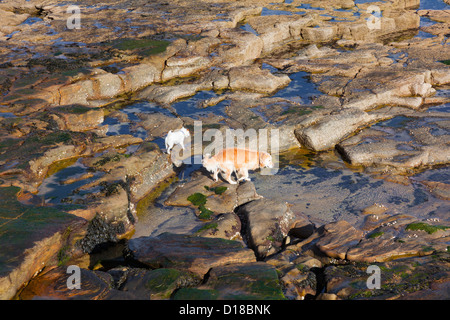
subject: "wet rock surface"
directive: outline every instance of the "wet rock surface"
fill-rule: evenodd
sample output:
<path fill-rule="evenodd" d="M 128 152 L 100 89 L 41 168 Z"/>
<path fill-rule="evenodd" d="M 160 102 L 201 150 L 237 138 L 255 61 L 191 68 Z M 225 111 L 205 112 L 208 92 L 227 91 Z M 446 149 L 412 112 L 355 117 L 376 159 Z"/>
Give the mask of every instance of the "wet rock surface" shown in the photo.
<path fill-rule="evenodd" d="M 449 5 L 442 1 L 387 1 L 374 3 L 382 14 L 378 16 L 369 10 L 370 2 L 336 1 L 201 1 L 193 5 L 191 0 L 163 1 L 78 1 L 81 29 L 73 28 L 76 18 L 66 4 L 49 1 L 34 0 L 0 2 L 0 195 L 2 199 L 0 226 L 1 255 L 0 294 L 1 299 L 333 299 L 442 299 L 448 297 L 449 189 L 449 115 L 450 89 Z M 268 138 L 278 134 L 280 152 L 275 175 L 250 173 L 251 180 L 235 185 L 213 180 L 197 161 L 205 146 L 191 139 L 190 154 L 166 155 L 164 138 L 168 131 L 186 127 L 194 134 L 196 121 L 202 121 L 203 133 L 209 129 L 268 130 Z M 82 275 L 82 290 L 67 289 L 67 265 L 79 265 Z M 381 271 L 381 289 L 367 288 L 368 266 L 377 265 Z"/>
<path fill-rule="evenodd" d="M 420 300 L 424 298 L 438 300 L 442 299 L 448 289 L 448 284 L 445 278 L 448 277 L 448 255 L 437 254 L 430 256 L 406 259 L 402 259 L 376 264 L 376 266 L 380 268 L 382 276 L 382 285 L 379 289 L 371 290 L 367 290 L 367 264 L 358 264 L 350 266 L 333 266 L 325 268 L 325 277 L 327 280 L 327 292 L 334 294 L 340 299 L 391 299 Z"/>
<path fill-rule="evenodd" d="M 238 241 L 226 240 L 218 238 L 207 238 L 165 233 L 155 238 L 142 237 L 131 239 L 129 243 L 129 251 L 130 258 L 136 260 L 153 268 L 168 267 L 186 269 L 201 276 L 205 275 L 211 267 L 219 265 L 237 262 L 251 262 L 255 260 L 254 253 L 249 249 L 245 248 Z"/>
<path fill-rule="evenodd" d="M 257 262 L 251 263 L 234 263 L 212 268 L 206 283 L 195 288 L 183 288 L 176 292 L 173 299 L 183 299 L 194 300 L 198 298 L 203 299 L 209 297 L 213 299 L 229 299 L 236 300 L 245 299 L 270 300 L 275 300 L 284 299 L 281 286 L 275 268 L 265 263 Z"/>
<path fill-rule="evenodd" d="M 240 207 L 237 213 L 244 225 L 242 230 L 246 241 L 251 248 L 255 251 L 259 260 L 280 250 L 285 239 L 293 226 L 296 225 L 296 218 L 294 213 L 289 209 L 288 204 L 268 199 L 259 199 L 246 204 Z"/>
<path fill-rule="evenodd" d="M 3 248 L 0 258 L 1 265 L 0 274 L 1 299 L 7 299 L 13 296 L 23 283 L 41 271 L 45 265 L 63 263 L 72 255 L 74 242 L 83 234 L 83 230 L 87 221 L 63 211 L 59 208 L 49 207 L 42 203 L 34 204 L 29 201 L 24 201 L 27 197 L 18 187 L 1 187 L 0 192 L 1 201 L 0 216 L 1 243 Z"/>

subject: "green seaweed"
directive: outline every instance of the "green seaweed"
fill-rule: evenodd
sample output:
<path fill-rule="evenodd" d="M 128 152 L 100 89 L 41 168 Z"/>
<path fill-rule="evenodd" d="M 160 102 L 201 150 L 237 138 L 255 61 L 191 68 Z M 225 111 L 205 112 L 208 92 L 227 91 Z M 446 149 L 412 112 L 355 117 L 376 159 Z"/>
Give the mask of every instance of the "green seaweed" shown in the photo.
<path fill-rule="evenodd" d="M 220 186 L 213 188 L 207 187 L 209 186 L 204 186 L 206 190 L 214 192 L 215 194 L 220 195 L 225 192 L 228 188 L 224 186 Z"/>
<path fill-rule="evenodd" d="M 416 222 L 408 225 L 405 229 L 405 230 L 409 230 L 414 231 L 421 230 L 427 232 L 428 234 L 432 234 L 438 231 L 439 230 L 445 230 L 449 228 L 448 226 L 436 225 L 432 225 L 422 222 Z"/>
<path fill-rule="evenodd" d="M 203 194 L 198 192 L 191 195 L 186 199 L 191 202 L 193 205 L 198 206 L 200 213 L 198 217 L 203 220 L 209 220 L 214 212 L 206 208 L 205 205 L 207 201 L 207 197 Z"/>
<path fill-rule="evenodd" d="M 186 272 L 185 271 L 167 268 L 161 268 L 150 271 L 146 276 L 144 285 L 146 289 L 150 291 L 152 296 L 163 299 L 169 299 L 172 293 L 177 289 L 181 287 L 186 287 L 197 284 L 200 280 L 197 275 Z"/>
<path fill-rule="evenodd" d="M 214 212 L 206 208 L 204 204 L 200 204 L 198 208 L 200 211 L 200 213 L 198 217 L 203 220 L 207 220 L 211 219 L 211 217 Z"/>
<path fill-rule="evenodd" d="M 37 134 L 27 138 L 27 139 L 24 144 L 31 144 L 38 143 L 45 146 L 48 145 L 52 145 L 62 143 L 68 143 L 72 141 L 72 137 L 70 133 L 69 132 L 61 131 L 56 131 L 42 136 Z"/>
<path fill-rule="evenodd" d="M 218 226 L 218 223 L 214 223 L 216 222 L 212 223 L 208 223 L 201 227 L 196 233 L 200 233 L 200 232 L 208 230 L 213 229 L 217 230 Z"/>
<path fill-rule="evenodd" d="M 144 286 L 148 289 L 155 292 L 161 292 L 167 290 L 175 281 L 179 277 L 181 273 L 180 271 L 175 269 L 170 269 L 162 268 L 151 271 L 149 279 L 148 278 Z"/>
<path fill-rule="evenodd" d="M 270 268 L 255 266 L 248 266 L 221 276 L 214 282 L 211 284 L 223 295 L 223 299 L 242 300 L 254 299 L 261 300 L 282 300 L 286 299 L 282 291 L 277 272 L 275 268 Z"/>
<path fill-rule="evenodd" d="M 370 239 L 376 238 L 383 235 L 385 233 L 381 231 L 379 232 L 374 232 L 368 235 L 368 238 L 372 238 Z"/>
<path fill-rule="evenodd" d="M 113 156 L 107 156 L 103 157 L 99 160 L 94 163 L 93 165 L 94 167 L 99 166 L 104 166 L 106 163 L 111 162 L 116 162 L 120 161 L 120 154 L 117 154 Z"/>
<path fill-rule="evenodd" d="M 200 212 L 199 216 L 198 217 L 203 220 L 210 220 L 214 212 L 208 209 L 205 205 L 207 201 L 207 197 L 203 194 L 198 192 L 188 196 L 187 200 L 191 202 L 194 206 L 197 206 Z M 228 188 L 224 186 L 214 187 L 216 188 L 211 188 L 207 186 L 204 186 L 205 189 L 209 191 L 213 191 L 215 194 L 220 195 L 225 192 Z"/>
<path fill-rule="evenodd" d="M 58 263 L 57 264 L 58 266 L 62 266 L 66 264 L 69 260 L 71 257 L 69 253 L 70 247 L 66 245 L 67 246 L 64 246 L 58 251 L 57 256 Z"/>
<path fill-rule="evenodd" d="M 36 242 L 52 236 L 57 232 L 64 232 L 66 239 L 71 231 L 68 227 L 78 218 L 55 207 L 45 206 L 34 206 L 24 205 L 16 199 L 21 188 L 11 186 L 0 188 L 0 243 L 2 243 L 2 250 L 0 250 L 0 274 L 6 274 L 18 267 L 26 256 L 24 252 L 34 246 Z M 68 250 L 64 247 L 65 243 L 61 243 L 61 247 L 56 252 L 59 263 L 63 263 L 67 261 L 67 256 Z"/>
<path fill-rule="evenodd" d="M 217 300 L 219 294 L 217 290 L 209 289 L 187 288 L 181 288 L 174 294 L 173 299 L 176 300 Z"/>
<path fill-rule="evenodd" d="M 433 247 L 429 246 L 423 246 L 422 249 L 423 252 L 434 252 L 435 250 Z"/>
<path fill-rule="evenodd" d="M 290 115 L 295 114 L 301 116 L 308 114 L 309 114 L 313 111 L 312 110 L 308 110 L 297 107 L 289 107 L 289 108 L 281 113 L 281 115 Z"/>
<path fill-rule="evenodd" d="M 204 194 L 200 193 L 195 193 L 189 196 L 188 196 L 187 200 L 191 202 L 192 204 L 196 206 L 205 205 L 207 200 L 206 196 Z"/>
<path fill-rule="evenodd" d="M 223 186 L 218 186 L 220 187 L 216 187 L 214 190 L 215 194 L 221 195 L 223 193 L 227 190 L 227 187 Z"/>
<path fill-rule="evenodd" d="M 306 272 L 310 270 L 310 268 L 304 264 L 303 263 L 299 263 L 301 264 L 298 264 L 295 266 L 298 270 L 302 272 Z"/>
<path fill-rule="evenodd" d="M 170 42 L 165 40 L 140 39 L 119 39 L 113 43 L 113 48 L 120 50 L 124 50 L 138 51 L 142 55 L 148 56 L 149 55 L 154 55 L 165 51 Z"/>

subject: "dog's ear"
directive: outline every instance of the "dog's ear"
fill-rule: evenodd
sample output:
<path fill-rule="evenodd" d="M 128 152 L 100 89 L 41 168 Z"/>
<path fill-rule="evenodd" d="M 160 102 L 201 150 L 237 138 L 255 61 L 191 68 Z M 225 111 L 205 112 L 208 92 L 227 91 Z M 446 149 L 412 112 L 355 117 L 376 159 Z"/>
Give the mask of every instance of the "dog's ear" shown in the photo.
<path fill-rule="evenodd" d="M 265 161 L 270 155 L 268 153 L 264 152 L 260 151 L 262 152 L 258 152 L 259 156 L 258 158 L 259 160 L 259 167 L 261 168 L 265 166 L 265 162 L 267 161 Z"/>
<path fill-rule="evenodd" d="M 259 168 L 261 168 L 263 163 L 262 160 L 262 152 L 258 152 L 258 164 Z"/>
<path fill-rule="evenodd" d="M 263 165 L 266 167 L 267 166 L 268 168 L 270 164 L 271 165 L 273 166 L 273 162 L 272 155 L 268 153 L 265 152 L 264 155 Z"/>

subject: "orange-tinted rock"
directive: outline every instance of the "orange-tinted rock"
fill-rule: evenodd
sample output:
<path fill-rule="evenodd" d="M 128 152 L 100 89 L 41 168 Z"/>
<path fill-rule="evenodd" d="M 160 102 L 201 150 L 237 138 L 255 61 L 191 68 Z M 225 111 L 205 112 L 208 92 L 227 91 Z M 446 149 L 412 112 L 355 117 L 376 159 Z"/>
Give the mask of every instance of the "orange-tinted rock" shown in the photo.
<path fill-rule="evenodd" d="M 323 252 L 329 256 L 334 258 L 345 259 L 348 250 L 357 244 L 361 239 L 363 235 L 362 231 L 356 229 L 346 221 L 342 220 L 341 221 L 329 223 L 324 226 L 324 235 L 316 242 L 316 246 Z"/>

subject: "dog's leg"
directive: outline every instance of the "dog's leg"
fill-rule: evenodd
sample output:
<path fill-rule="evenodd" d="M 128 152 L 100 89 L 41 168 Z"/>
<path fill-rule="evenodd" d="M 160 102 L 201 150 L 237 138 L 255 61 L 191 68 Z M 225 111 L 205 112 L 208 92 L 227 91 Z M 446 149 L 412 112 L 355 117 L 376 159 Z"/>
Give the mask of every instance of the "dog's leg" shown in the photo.
<path fill-rule="evenodd" d="M 251 181 L 251 178 L 249 178 L 249 174 L 248 169 L 244 169 L 245 171 L 244 170 L 245 174 L 244 175 L 245 181 Z"/>
<path fill-rule="evenodd" d="M 239 181 L 243 180 L 247 181 L 251 181 L 251 179 L 249 177 L 248 169 L 244 168 L 243 168 L 239 170 L 239 174 L 242 176 L 237 180 Z"/>
<path fill-rule="evenodd" d="M 227 168 L 224 170 L 225 176 L 226 177 L 224 177 L 226 181 L 230 184 L 237 184 L 237 182 L 233 181 L 231 177 L 233 170 L 229 168 Z"/>
<path fill-rule="evenodd" d="M 238 181 L 239 181 L 243 180 L 243 176 L 242 169 L 240 169 L 236 171 L 237 182 Z"/>
<path fill-rule="evenodd" d="M 217 167 L 213 174 L 213 178 L 216 183 L 218 180 L 218 176 L 219 170 Z"/>
<path fill-rule="evenodd" d="M 173 147 L 173 145 L 169 144 L 168 144 L 166 148 L 167 149 L 167 153 L 170 154 L 171 150 Z"/>

